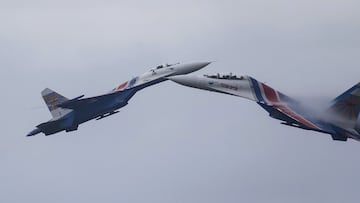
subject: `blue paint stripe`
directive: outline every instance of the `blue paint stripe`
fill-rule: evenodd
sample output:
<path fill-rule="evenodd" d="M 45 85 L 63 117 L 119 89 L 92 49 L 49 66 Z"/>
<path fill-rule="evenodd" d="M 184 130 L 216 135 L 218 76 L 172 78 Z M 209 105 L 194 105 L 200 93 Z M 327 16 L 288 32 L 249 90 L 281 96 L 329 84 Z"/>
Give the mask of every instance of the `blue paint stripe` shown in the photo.
<path fill-rule="evenodd" d="M 138 77 L 136 77 L 132 79 L 129 83 L 128 88 L 132 88 L 136 82 Z"/>
<path fill-rule="evenodd" d="M 261 102 L 266 103 L 261 93 L 260 87 L 259 86 L 258 81 L 251 77 L 249 77 L 252 83 L 256 96 L 259 102 Z"/>

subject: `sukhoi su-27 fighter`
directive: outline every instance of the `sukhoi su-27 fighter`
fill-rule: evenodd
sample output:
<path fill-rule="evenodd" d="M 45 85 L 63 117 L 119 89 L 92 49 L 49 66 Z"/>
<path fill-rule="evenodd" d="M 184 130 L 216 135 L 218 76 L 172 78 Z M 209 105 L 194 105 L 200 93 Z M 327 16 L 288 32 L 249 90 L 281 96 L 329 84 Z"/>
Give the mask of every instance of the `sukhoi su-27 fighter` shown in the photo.
<path fill-rule="evenodd" d="M 49 135 L 62 131 L 68 132 L 77 130 L 80 124 L 93 119 L 101 119 L 117 113 L 119 109 L 127 105 L 129 100 L 134 96 L 137 91 L 150 86 L 167 80 L 166 77 L 187 74 L 199 70 L 211 63 L 209 62 L 198 62 L 196 63 L 179 64 L 167 65 L 160 65 L 138 77 L 135 77 L 130 80 L 123 83 L 109 92 L 105 94 L 93 97 L 86 98 L 82 95 L 70 100 L 63 96 L 47 88 L 41 92 L 42 96 L 52 115 L 52 119 L 46 122 L 37 125 L 35 129 L 26 136 L 32 136 L 41 133 Z"/>
<path fill-rule="evenodd" d="M 188 75 L 168 77 L 173 81 L 182 85 L 200 89 L 222 93 L 245 98 L 254 101 L 267 111 L 271 117 L 283 121 L 280 123 L 288 126 L 330 134 L 333 140 L 345 141 L 350 138 L 360 141 L 360 83 L 355 85 L 334 99 L 328 106 L 328 108 L 320 109 L 315 109 L 296 100 L 249 76 L 224 75 L 216 74 L 218 75 L 208 75 L 200 76 Z"/>

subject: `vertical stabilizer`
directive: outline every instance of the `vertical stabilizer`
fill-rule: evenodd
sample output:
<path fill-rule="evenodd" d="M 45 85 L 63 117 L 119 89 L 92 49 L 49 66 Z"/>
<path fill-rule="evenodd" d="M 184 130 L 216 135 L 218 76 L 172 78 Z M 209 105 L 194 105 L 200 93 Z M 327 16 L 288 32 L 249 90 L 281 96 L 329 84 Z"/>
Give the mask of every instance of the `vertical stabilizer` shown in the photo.
<path fill-rule="evenodd" d="M 69 100 L 67 98 L 48 88 L 45 88 L 41 93 L 44 100 L 53 118 L 59 118 L 67 114 L 73 110 L 69 109 L 64 109 L 60 107 L 57 106 L 62 103 Z"/>
<path fill-rule="evenodd" d="M 358 118 L 360 110 L 360 83 L 358 83 L 342 94 L 336 98 L 334 99 L 333 104 L 330 108 L 330 111 L 335 113 L 345 119 L 349 121 L 355 122 Z"/>

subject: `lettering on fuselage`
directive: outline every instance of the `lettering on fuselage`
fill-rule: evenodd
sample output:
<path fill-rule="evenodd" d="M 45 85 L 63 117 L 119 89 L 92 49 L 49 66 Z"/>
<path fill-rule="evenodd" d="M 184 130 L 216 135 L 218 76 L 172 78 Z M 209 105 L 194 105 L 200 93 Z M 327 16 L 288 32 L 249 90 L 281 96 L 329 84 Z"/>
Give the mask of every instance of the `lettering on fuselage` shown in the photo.
<path fill-rule="evenodd" d="M 227 85 L 229 84 L 220 83 L 220 85 L 221 87 L 233 90 L 237 91 L 239 88 L 237 86 Z"/>

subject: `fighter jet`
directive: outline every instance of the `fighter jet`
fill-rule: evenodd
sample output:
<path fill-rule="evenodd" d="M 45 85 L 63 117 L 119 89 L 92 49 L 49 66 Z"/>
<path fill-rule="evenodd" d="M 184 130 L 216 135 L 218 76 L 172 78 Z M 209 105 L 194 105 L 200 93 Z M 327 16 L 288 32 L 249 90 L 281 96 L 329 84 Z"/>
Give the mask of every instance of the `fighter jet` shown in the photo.
<path fill-rule="evenodd" d="M 283 121 L 280 123 L 288 126 L 330 134 L 333 140 L 344 141 L 350 138 L 360 141 L 360 83 L 355 85 L 334 99 L 328 106 L 321 110 L 313 108 L 298 101 L 249 76 L 242 76 L 238 77 L 232 74 L 226 75 L 209 75 L 199 76 L 189 75 L 168 77 L 173 81 L 182 85 L 200 89 L 222 93 L 245 98 L 255 102 L 268 112 L 270 117 Z"/>
<path fill-rule="evenodd" d="M 138 77 L 135 77 L 130 80 L 123 83 L 105 94 L 88 98 L 83 98 L 84 95 L 79 96 L 70 100 L 63 96 L 47 88 L 41 92 L 43 98 L 53 118 L 47 122 L 42 123 L 36 126 L 34 130 L 30 132 L 27 136 L 33 136 L 41 132 L 46 135 L 50 135 L 62 131 L 68 132 L 77 130 L 80 124 L 93 119 L 99 120 L 119 112 L 118 109 L 119 109 L 127 105 L 129 100 L 134 96 L 137 91 L 150 86 L 167 80 L 166 77 L 187 74 L 199 70 L 211 63 L 209 62 L 198 62 L 196 63 L 164 65 L 160 65 Z"/>

